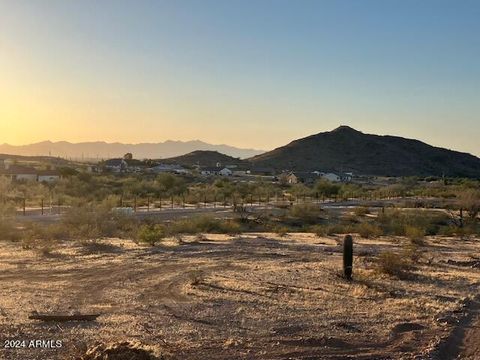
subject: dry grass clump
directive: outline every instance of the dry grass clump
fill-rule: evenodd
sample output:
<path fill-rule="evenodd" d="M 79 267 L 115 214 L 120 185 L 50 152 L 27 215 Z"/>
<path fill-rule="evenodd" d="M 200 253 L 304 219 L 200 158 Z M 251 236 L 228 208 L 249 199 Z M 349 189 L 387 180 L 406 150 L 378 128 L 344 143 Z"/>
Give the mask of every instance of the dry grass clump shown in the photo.
<path fill-rule="evenodd" d="M 70 208 L 63 217 L 62 224 L 68 231 L 69 237 L 75 239 L 94 239 L 114 237 L 127 237 L 131 236 L 136 226 L 136 220 L 132 217 L 112 212 L 107 206 L 79 206 Z"/>
<path fill-rule="evenodd" d="M 103 344 L 97 345 L 88 349 L 86 353 L 79 360 L 165 360 L 169 358 L 168 354 L 157 354 L 159 353 L 148 347 L 136 342 L 124 342 L 107 345 Z"/>
<path fill-rule="evenodd" d="M 187 234 L 210 233 L 215 233 L 236 234 L 241 232 L 241 226 L 233 220 L 226 219 L 228 220 L 217 219 L 211 216 L 204 215 L 175 221 L 169 224 L 167 230 L 168 234 L 172 235 L 175 234 Z"/>
<path fill-rule="evenodd" d="M 413 232 L 417 232 L 415 236 L 418 236 L 421 230 L 425 235 L 436 235 L 440 233 L 444 227 L 448 227 L 450 224 L 449 216 L 443 213 L 418 210 L 407 210 L 389 209 L 382 213 L 379 214 L 377 220 L 378 225 L 382 228 L 385 235 L 406 236 L 410 237 Z M 412 228 L 416 228 L 418 230 L 413 230 Z"/>
<path fill-rule="evenodd" d="M 374 238 L 383 235 L 383 230 L 377 225 L 365 222 L 360 224 L 359 224 L 355 227 L 356 233 L 357 231 L 359 235 L 364 238 Z"/>
<path fill-rule="evenodd" d="M 405 259 L 405 257 L 400 254 L 390 251 L 386 251 L 381 253 L 378 257 L 376 261 L 377 268 L 377 272 L 400 278 L 405 278 L 411 268 L 411 265 L 409 261 Z"/>
<path fill-rule="evenodd" d="M 285 226 L 279 225 L 273 227 L 273 232 L 279 236 L 282 237 L 288 236 L 287 235 L 289 231 L 289 228 Z"/>
<path fill-rule="evenodd" d="M 291 207 L 289 211 L 289 216 L 300 221 L 305 224 L 315 224 L 320 218 L 322 213 L 322 209 L 318 204 L 310 203 L 306 203 L 304 204 L 297 204 Z"/>
<path fill-rule="evenodd" d="M 0 219 L 0 240 L 19 241 L 21 238 L 21 231 L 15 227 L 14 223 L 8 219 Z"/>
<path fill-rule="evenodd" d="M 412 243 L 420 246 L 424 245 L 425 230 L 421 228 L 413 226 L 406 225 L 405 228 L 405 235 L 409 238 Z"/>
<path fill-rule="evenodd" d="M 369 207 L 365 206 L 359 206 L 354 209 L 354 214 L 357 216 L 364 216 L 370 213 L 370 211 Z"/>
<path fill-rule="evenodd" d="M 339 224 L 334 224 L 316 225 L 312 226 L 309 228 L 311 232 L 316 234 L 319 237 L 330 236 L 342 234 L 352 233 L 356 232 L 355 230 L 355 226 L 354 226 L 350 224 L 343 224 L 337 223 Z"/>

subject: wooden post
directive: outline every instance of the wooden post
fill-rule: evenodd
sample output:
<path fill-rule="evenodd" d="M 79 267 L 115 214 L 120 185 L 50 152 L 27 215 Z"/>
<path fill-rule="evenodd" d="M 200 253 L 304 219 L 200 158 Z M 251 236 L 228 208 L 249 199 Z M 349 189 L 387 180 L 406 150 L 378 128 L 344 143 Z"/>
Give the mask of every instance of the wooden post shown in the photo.
<path fill-rule="evenodd" d="M 171 207 L 173 210 L 174 206 L 174 197 L 172 194 L 171 201 Z"/>
<path fill-rule="evenodd" d="M 135 195 L 134 200 L 134 212 L 137 212 L 137 198 Z"/>
<path fill-rule="evenodd" d="M 44 200 L 42 197 L 41 202 L 41 214 L 43 217 L 44 213 Z"/>
<path fill-rule="evenodd" d="M 23 216 L 26 216 L 26 199 L 24 196 L 23 201 Z"/>
<path fill-rule="evenodd" d="M 147 212 L 151 211 L 150 210 L 150 197 L 148 197 L 147 200 Z"/>
<path fill-rule="evenodd" d="M 159 209 L 162 209 L 162 198 L 160 194 L 159 199 L 160 203 L 159 204 Z"/>

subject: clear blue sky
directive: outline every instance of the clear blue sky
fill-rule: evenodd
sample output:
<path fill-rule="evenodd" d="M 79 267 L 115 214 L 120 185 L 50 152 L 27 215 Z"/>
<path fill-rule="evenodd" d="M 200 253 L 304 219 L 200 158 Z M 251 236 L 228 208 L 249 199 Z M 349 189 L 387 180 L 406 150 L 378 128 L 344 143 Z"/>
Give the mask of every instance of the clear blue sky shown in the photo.
<path fill-rule="evenodd" d="M 418 138 L 434 145 L 480 154 L 480 1 L 405 0 L 267 1 L 242 0 L 192 1 L 0 0 L 0 67 L 3 79 L 0 83 L 0 142 L 18 144 L 44 140 L 100 140 L 130 142 L 201 139 L 209 142 L 264 149 L 280 146 L 291 140 L 346 124 L 365 132 Z"/>

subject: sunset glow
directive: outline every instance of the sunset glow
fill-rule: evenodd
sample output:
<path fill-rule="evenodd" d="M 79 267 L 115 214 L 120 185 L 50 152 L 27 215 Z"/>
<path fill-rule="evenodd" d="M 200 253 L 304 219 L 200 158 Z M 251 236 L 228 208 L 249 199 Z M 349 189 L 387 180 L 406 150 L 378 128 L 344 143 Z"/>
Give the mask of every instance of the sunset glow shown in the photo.
<path fill-rule="evenodd" d="M 366 132 L 397 135 L 420 139 L 434 145 L 480 154 L 478 139 L 480 132 L 478 117 L 480 104 L 479 25 L 480 6 L 477 2 L 425 1 L 403 1 L 387 5 L 380 1 L 305 1 L 300 4 L 284 1 L 245 2 L 197 1 L 47 1 L 0 1 L 0 143 L 24 144 L 45 140 L 65 140 L 75 142 L 94 140 L 131 143 L 200 139 L 209 142 L 261 149 L 270 149 L 298 138 L 346 124 Z"/>

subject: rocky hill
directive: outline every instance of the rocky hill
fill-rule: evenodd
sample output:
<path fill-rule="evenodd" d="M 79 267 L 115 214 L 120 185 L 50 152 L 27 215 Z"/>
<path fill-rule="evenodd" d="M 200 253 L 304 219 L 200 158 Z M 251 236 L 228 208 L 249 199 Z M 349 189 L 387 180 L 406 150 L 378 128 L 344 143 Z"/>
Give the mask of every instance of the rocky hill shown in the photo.
<path fill-rule="evenodd" d="M 321 133 L 296 140 L 286 145 L 265 153 L 247 159 L 256 166 L 266 166 L 281 170 L 286 169 L 308 171 L 312 170 L 344 172 L 353 172 L 357 174 L 385 176 L 456 176 L 480 178 L 480 159 L 470 154 L 454 151 L 432 146 L 417 140 L 393 136 L 382 136 L 363 133 L 347 126 L 341 126 L 332 131 Z"/>
<path fill-rule="evenodd" d="M 232 157 L 221 153 L 217 151 L 207 151 L 197 150 L 184 155 L 179 156 L 166 159 L 159 160 L 160 162 L 165 163 L 177 164 L 185 166 L 189 166 L 198 165 L 204 167 L 215 167 L 219 162 L 222 166 L 231 165 L 238 165 L 236 166 L 247 164 L 239 158 Z"/>

